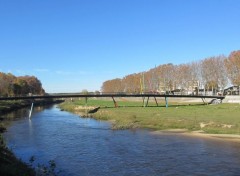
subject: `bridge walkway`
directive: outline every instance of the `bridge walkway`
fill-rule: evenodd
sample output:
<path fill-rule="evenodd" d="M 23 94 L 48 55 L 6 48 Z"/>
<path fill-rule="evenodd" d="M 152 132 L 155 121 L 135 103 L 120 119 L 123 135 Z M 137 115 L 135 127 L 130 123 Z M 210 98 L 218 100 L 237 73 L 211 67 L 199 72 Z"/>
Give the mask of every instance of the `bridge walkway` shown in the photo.
<path fill-rule="evenodd" d="M 129 94 L 123 93 L 110 93 L 96 94 L 92 93 L 88 94 L 73 94 L 69 93 L 61 94 L 57 94 L 37 95 L 29 96 L 25 96 L 5 97 L 0 97 L 0 100 L 25 100 L 44 99 L 49 99 L 68 98 L 87 98 L 85 99 L 94 97 L 98 98 L 105 97 L 113 98 L 112 99 L 114 103 L 115 107 L 118 107 L 117 103 L 115 99 L 117 97 L 122 97 L 120 98 L 126 97 L 124 98 L 131 97 L 139 97 L 143 98 L 143 107 L 148 106 L 148 102 L 150 97 L 153 97 L 155 101 L 157 106 L 158 106 L 157 97 L 161 97 L 165 99 L 166 107 L 168 107 L 168 99 L 171 98 L 198 98 L 202 99 L 202 100 L 205 105 L 206 103 L 205 99 L 217 99 L 221 101 L 226 97 L 224 96 L 216 96 L 196 95 L 179 95 L 165 94 L 147 93 L 139 94 L 127 93 Z"/>

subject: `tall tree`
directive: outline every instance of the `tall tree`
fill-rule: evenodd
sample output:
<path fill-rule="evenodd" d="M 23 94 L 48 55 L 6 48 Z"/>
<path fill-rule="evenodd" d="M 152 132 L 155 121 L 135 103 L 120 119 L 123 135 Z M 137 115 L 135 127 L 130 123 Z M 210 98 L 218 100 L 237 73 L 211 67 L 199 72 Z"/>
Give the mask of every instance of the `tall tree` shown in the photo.
<path fill-rule="evenodd" d="M 170 91 L 174 89 L 176 87 L 174 87 L 176 79 L 174 78 L 176 78 L 175 73 L 176 75 L 175 66 L 172 64 L 171 63 L 167 64 L 161 65 L 156 68 L 157 69 L 157 73 L 159 77 L 159 82 L 160 92 L 161 90 L 164 91 Z"/>
<path fill-rule="evenodd" d="M 234 85 L 240 85 L 240 50 L 231 53 L 227 59 L 225 56 L 219 56 L 207 58 L 199 61 L 190 63 L 177 65 L 170 64 L 164 64 L 144 72 L 127 75 L 121 79 L 115 79 L 106 81 L 103 83 L 102 90 L 106 92 L 127 92 L 129 93 L 138 92 L 138 93 L 144 90 L 144 92 L 166 91 L 170 91 L 177 88 L 189 90 L 198 92 L 199 88 L 203 88 L 210 91 L 222 89 L 227 85 L 229 79 Z"/>
<path fill-rule="evenodd" d="M 228 75 L 228 77 L 233 85 L 237 85 L 240 86 L 240 50 L 236 51 L 234 51 L 230 53 L 229 57 L 226 59 L 225 60 L 225 64 Z"/>
<path fill-rule="evenodd" d="M 224 64 L 225 57 L 223 56 L 216 56 L 218 57 L 214 57 L 208 58 L 202 61 L 202 77 L 205 83 L 205 88 L 209 90 L 218 90 L 219 88 L 223 89 L 226 85 L 227 83 L 227 79 Z"/>
<path fill-rule="evenodd" d="M 36 77 L 32 76 L 25 76 L 17 77 L 9 73 L 8 74 L 0 72 L 0 95 L 3 96 L 4 96 L 25 95 L 29 93 L 40 94 L 44 94 L 45 92 L 40 81 Z"/>
<path fill-rule="evenodd" d="M 224 89 L 226 86 L 228 82 L 227 72 L 224 62 L 226 59 L 226 57 L 222 55 L 218 56 L 217 55 L 215 62 L 217 69 L 218 67 L 217 74 L 217 79 L 216 77 L 218 84 L 218 85 L 222 92 L 224 91 Z"/>
<path fill-rule="evenodd" d="M 123 91 L 125 92 L 132 93 L 139 93 L 140 91 L 140 81 L 141 75 L 139 74 L 132 74 L 125 76 L 122 80 L 122 82 L 124 89 Z"/>
<path fill-rule="evenodd" d="M 176 83 L 177 87 L 181 89 L 181 91 L 185 89 L 186 90 L 188 90 L 190 85 L 192 84 L 191 69 L 190 65 L 188 64 L 181 64 L 176 67 L 176 71 L 178 74 L 176 76 L 177 80 L 176 78 Z"/>
<path fill-rule="evenodd" d="M 122 92 L 122 80 L 118 78 L 117 79 L 109 80 L 104 82 L 102 86 L 101 91 L 105 93 L 110 93 L 114 92 L 114 93 L 118 92 Z"/>
<path fill-rule="evenodd" d="M 41 81 L 37 78 L 34 76 L 22 76 L 18 78 L 20 79 L 27 82 L 29 93 L 36 94 L 44 94 L 45 92 L 45 91 L 42 87 Z"/>

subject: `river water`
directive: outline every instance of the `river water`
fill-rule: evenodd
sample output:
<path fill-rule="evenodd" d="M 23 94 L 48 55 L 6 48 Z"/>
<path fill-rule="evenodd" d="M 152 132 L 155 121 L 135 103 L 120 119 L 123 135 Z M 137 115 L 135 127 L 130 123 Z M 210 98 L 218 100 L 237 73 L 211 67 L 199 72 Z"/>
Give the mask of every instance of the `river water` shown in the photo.
<path fill-rule="evenodd" d="M 36 159 L 35 167 L 37 163 L 47 165 L 48 161 L 54 160 L 60 175 L 85 176 L 100 175 L 133 176 L 150 175 L 154 176 L 163 175 L 202 175 L 200 176 L 209 175 L 213 176 L 226 175 L 240 175 L 240 144 L 238 143 L 198 138 L 189 137 L 179 134 L 173 134 L 169 133 L 161 134 L 155 134 L 145 130 L 121 130 L 115 131 L 111 130 L 110 124 L 106 122 L 102 122 L 87 118 L 80 118 L 79 116 L 66 112 L 61 111 L 55 106 L 43 109 L 35 109 L 30 121 L 27 116 L 27 111 L 19 111 L 13 115 L 20 118 L 12 122 L 4 136 L 8 146 L 12 149 L 15 154 L 25 162 L 29 162 L 31 155 Z"/>

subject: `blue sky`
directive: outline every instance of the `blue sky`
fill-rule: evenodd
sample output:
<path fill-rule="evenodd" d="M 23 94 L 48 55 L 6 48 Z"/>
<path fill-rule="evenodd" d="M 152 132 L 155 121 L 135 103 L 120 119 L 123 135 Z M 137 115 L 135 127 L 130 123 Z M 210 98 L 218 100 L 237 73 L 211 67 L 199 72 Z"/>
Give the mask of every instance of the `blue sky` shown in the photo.
<path fill-rule="evenodd" d="M 100 90 L 102 83 L 106 80 L 124 76 L 131 73 L 135 73 L 147 70 L 161 64 L 168 63 L 178 64 L 185 63 L 223 54 L 228 55 L 231 51 L 240 49 L 240 0 L 235 0 L 0 0 L 0 72 L 10 72 L 16 75 L 35 75 L 40 79 L 46 92 L 80 92 L 84 89 L 91 91 Z"/>

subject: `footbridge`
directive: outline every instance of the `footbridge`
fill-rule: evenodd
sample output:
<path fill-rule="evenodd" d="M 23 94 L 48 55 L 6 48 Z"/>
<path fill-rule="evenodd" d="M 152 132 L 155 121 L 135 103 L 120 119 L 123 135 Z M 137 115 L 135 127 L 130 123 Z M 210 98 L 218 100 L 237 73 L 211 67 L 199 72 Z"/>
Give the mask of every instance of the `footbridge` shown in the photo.
<path fill-rule="evenodd" d="M 153 97 L 158 107 L 157 97 L 160 97 L 165 99 L 166 107 L 168 107 L 168 99 L 171 98 L 198 98 L 202 99 L 203 103 L 206 104 L 206 103 L 205 99 L 209 99 L 216 100 L 220 102 L 226 97 L 224 96 L 217 96 L 197 95 L 179 95 L 167 94 L 147 93 L 136 94 L 134 93 L 98 93 L 100 94 L 94 93 L 84 93 L 86 94 L 80 93 L 73 93 L 75 94 L 69 93 L 54 93 L 52 94 L 41 95 L 25 96 L 3 97 L 0 97 L 0 100 L 29 100 L 42 99 L 46 99 L 73 98 L 86 98 L 86 100 L 87 102 L 87 98 L 91 98 L 94 97 L 99 98 L 103 97 L 108 98 L 106 97 L 112 98 L 113 101 L 116 108 L 118 106 L 116 100 L 115 102 L 115 98 L 120 97 L 139 97 L 143 99 L 143 105 L 146 106 L 148 105 L 149 98 L 152 97 Z"/>

